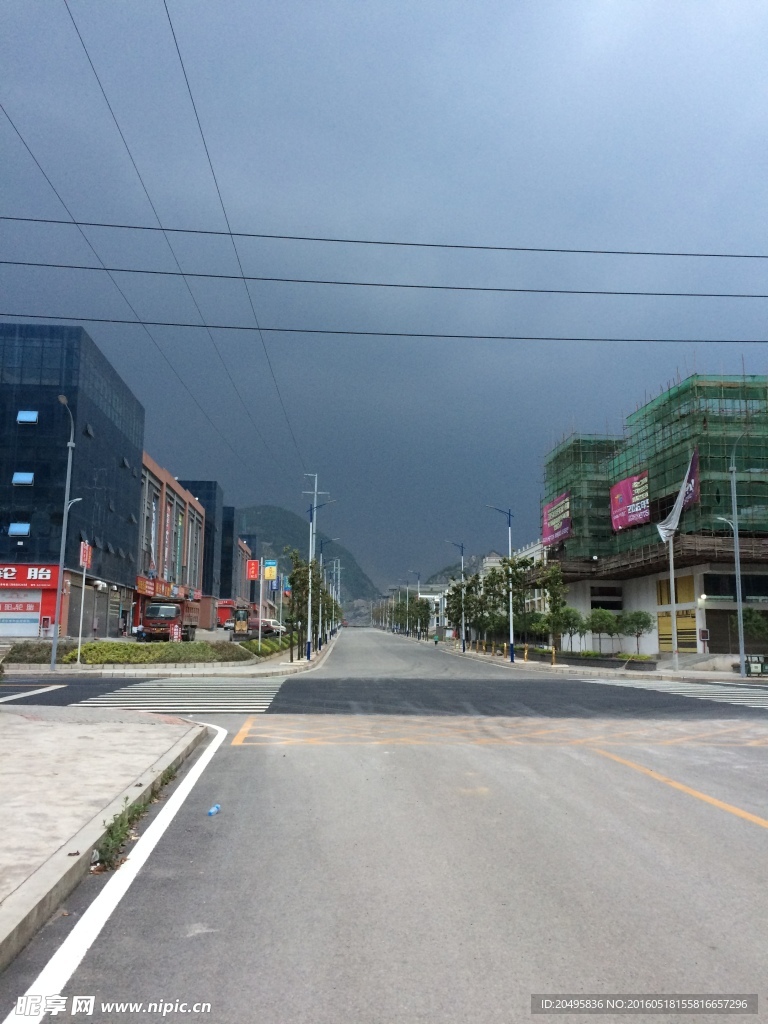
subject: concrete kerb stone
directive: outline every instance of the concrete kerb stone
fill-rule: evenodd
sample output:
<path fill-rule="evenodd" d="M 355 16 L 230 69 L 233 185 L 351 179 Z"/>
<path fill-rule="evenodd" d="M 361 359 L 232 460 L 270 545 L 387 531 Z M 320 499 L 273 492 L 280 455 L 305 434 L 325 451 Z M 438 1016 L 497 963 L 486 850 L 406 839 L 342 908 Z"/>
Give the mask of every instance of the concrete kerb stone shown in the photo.
<path fill-rule="evenodd" d="M 146 800 L 160 788 L 162 775 L 169 769 L 176 769 L 213 732 L 206 726 L 190 723 L 190 729 L 174 745 L 59 849 L 0 904 L 0 970 L 4 969 L 27 944 L 89 871 L 92 853 L 100 844 L 106 832 L 104 822 L 110 823 L 125 807 L 127 797 L 129 807 Z M 69 851 L 80 850 L 77 858 L 69 857 Z"/>

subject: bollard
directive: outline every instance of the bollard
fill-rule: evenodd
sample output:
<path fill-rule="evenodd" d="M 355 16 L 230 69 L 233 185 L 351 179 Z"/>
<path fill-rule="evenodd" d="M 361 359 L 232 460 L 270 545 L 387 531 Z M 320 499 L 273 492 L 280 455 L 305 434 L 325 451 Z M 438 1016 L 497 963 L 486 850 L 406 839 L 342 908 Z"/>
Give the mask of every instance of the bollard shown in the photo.
<path fill-rule="evenodd" d="M 504 643 L 503 646 L 503 655 L 506 660 L 507 652 L 507 643 Z"/>
<path fill-rule="evenodd" d="M 528 645 L 526 642 L 524 645 L 524 662 L 528 662 Z"/>
<path fill-rule="evenodd" d="M 483 644 L 483 653 L 486 654 L 487 652 L 486 646 L 486 642 L 484 639 Z"/>
<path fill-rule="evenodd" d="M 556 650 L 553 642 L 552 648 L 552 652 L 551 663 L 553 666 L 556 665 Z"/>

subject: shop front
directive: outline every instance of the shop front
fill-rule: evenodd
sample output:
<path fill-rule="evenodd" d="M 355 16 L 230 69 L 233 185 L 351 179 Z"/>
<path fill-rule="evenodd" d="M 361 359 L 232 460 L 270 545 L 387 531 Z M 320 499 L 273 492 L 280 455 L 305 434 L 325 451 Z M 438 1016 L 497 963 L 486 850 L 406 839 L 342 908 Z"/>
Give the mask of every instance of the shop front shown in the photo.
<path fill-rule="evenodd" d="M 36 565 L 2 564 L 0 568 L 0 637 L 28 637 L 51 636 L 55 614 L 56 592 L 58 577 L 58 565 Z M 66 621 L 65 594 L 62 607 L 62 620 Z"/>

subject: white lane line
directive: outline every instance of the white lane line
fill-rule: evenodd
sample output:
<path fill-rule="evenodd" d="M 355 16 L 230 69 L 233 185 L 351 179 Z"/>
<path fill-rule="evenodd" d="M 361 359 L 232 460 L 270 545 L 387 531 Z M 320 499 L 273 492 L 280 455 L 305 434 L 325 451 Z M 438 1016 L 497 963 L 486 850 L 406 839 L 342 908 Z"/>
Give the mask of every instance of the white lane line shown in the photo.
<path fill-rule="evenodd" d="M 62 688 L 63 688 L 68 684 L 57 684 L 45 687 L 0 698 L 0 703 L 7 702 L 19 699 L 23 697 L 27 697 L 44 693 Z"/>
<path fill-rule="evenodd" d="M 132 850 L 123 864 L 107 883 L 28 989 L 25 995 L 42 996 L 43 1007 L 47 996 L 60 995 L 148 858 L 227 735 L 227 730 L 217 725 L 202 722 L 219 733 L 198 760 Z M 15 1007 L 2 1024 L 38 1024 L 45 1016 L 44 1008 L 38 1013 L 17 1013 Z"/>

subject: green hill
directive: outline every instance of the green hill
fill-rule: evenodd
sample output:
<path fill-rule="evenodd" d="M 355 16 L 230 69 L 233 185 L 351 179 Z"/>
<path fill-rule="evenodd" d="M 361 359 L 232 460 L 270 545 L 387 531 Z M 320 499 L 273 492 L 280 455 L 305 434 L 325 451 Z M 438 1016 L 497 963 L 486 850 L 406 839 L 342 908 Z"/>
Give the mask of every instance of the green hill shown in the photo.
<path fill-rule="evenodd" d="M 290 572 L 290 561 L 284 554 L 284 547 L 297 548 L 304 559 L 308 555 L 309 521 L 292 512 L 276 506 L 259 505 L 237 509 L 235 515 L 235 528 L 239 536 L 243 537 L 252 549 L 254 557 L 278 559 L 279 573 Z M 333 557 L 341 560 L 341 582 L 342 604 L 356 600 L 373 600 L 379 596 L 379 590 L 360 567 L 352 553 L 319 530 L 316 539 L 316 558 L 320 556 L 320 542 L 323 541 L 323 558 L 326 566 Z"/>

